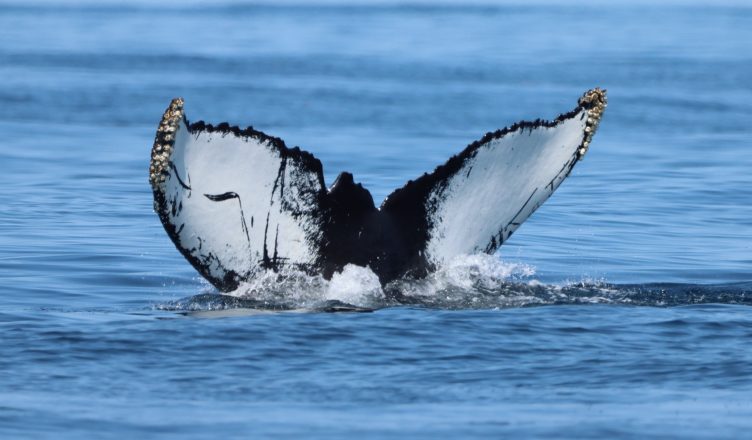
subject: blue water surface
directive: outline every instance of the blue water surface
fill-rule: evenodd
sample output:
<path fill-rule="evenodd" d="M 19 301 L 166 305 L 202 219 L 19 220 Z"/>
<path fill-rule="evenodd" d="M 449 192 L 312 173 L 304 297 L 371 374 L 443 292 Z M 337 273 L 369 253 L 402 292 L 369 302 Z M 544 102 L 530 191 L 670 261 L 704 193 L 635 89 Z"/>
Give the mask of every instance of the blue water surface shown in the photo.
<path fill-rule="evenodd" d="M 0 2 L 0 406 L 0 438 L 240 438 L 271 437 L 330 438 L 553 437 L 566 438 L 744 438 L 752 428 L 752 22 L 752 7 L 742 2 L 477 2 L 239 2 L 80 1 Z M 184 96 L 188 118 L 253 126 L 313 152 L 323 163 L 328 184 L 340 171 L 349 170 L 380 201 L 395 188 L 437 166 L 484 133 L 524 119 L 551 118 L 574 107 L 580 94 L 595 85 L 609 89 L 609 108 L 587 156 L 556 194 L 517 231 L 493 262 L 475 261 L 405 291 L 420 293 L 403 304 L 380 304 L 369 313 L 332 313 L 331 303 L 300 295 L 318 288 L 310 283 L 278 292 L 257 291 L 242 298 L 219 296 L 176 251 L 154 213 L 147 172 L 151 145 L 160 115 L 172 97 Z M 343 291 L 357 296 L 358 279 L 349 279 Z"/>

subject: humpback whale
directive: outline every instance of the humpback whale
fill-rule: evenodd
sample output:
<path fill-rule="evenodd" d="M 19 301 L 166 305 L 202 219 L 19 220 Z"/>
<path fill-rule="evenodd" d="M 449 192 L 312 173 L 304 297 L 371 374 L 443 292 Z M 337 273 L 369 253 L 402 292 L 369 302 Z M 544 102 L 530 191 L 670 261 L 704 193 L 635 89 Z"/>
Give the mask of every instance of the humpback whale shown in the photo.
<path fill-rule="evenodd" d="M 560 185 L 587 151 L 607 104 L 606 91 L 596 87 L 581 95 L 574 109 L 550 120 L 524 121 L 486 134 L 441 165 L 391 193 L 377 209 L 369 191 L 343 171 L 329 188 L 325 186 L 322 163 L 308 152 L 296 147 L 290 148 L 281 140 L 250 127 L 244 129 L 224 123 L 213 125 L 201 121 L 190 123 L 185 115 L 183 98 L 174 98 L 162 116 L 152 149 L 149 178 L 154 198 L 154 208 L 173 243 L 198 272 L 220 291 L 229 291 L 265 271 L 289 268 L 328 278 L 348 264 L 370 267 L 383 285 L 401 277 L 423 277 L 456 255 L 495 252 L 513 233 Z"/>

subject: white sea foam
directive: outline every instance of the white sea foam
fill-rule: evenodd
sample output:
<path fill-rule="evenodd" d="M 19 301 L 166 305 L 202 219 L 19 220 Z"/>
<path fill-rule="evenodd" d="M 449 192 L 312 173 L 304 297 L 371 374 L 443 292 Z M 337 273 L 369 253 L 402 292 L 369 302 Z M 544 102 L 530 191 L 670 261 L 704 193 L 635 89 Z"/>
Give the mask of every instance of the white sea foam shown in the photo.
<path fill-rule="evenodd" d="M 220 311 L 237 308 L 261 310 L 353 310 L 352 306 L 365 309 L 402 305 L 447 309 L 491 309 L 537 305 L 625 304 L 629 305 L 664 306 L 710 303 L 750 303 L 750 286 L 712 286 L 651 284 L 641 285 L 612 285 L 600 280 L 586 279 L 558 284 L 545 284 L 534 278 L 535 268 L 524 264 L 504 262 L 496 256 L 482 255 L 468 255 L 455 258 L 425 278 L 397 280 L 382 287 L 376 275 L 367 267 L 348 265 L 329 280 L 295 271 L 268 272 L 238 287 L 235 291 L 219 295 L 205 291 L 201 294 L 155 307 L 159 309 L 186 311 Z"/>
<path fill-rule="evenodd" d="M 235 290 L 225 294 L 239 298 L 260 301 L 273 305 L 282 305 L 290 307 L 314 308 L 327 301 L 335 301 L 359 307 L 379 307 L 384 305 L 386 299 L 377 276 L 370 268 L 347 264 L 342 271 L 334 274 L 330 281 L 318 275 L 313 276 L 298 271 L 284 270 L 276 273 L 272 272 L 267 272 L 251 281 L 243 283 Z"/>
<path fill-rule="evenodd" d="M 447 300 L 452 303 L 463 304 L 480 295 L 499 291 L 507 283 L 528 279 L 536 273 L 531 266 L 517 263 L 507 263 L 494 256 L 482 254 L 456 257 L 424 279 L 404 279 L 395 281 L 382 288 L 377 275 L 370 268 L 348 264 L 328 281 L 319 275 L 313 276 L 290 270 L 265 273 L 251 281 L 243 283 L 235 290 L 225 294 L 237 298 L 251 300 L 272 306 L 276 305 L 299 308 L 314 308 L 327 301 L 335 301 L 359 307 L 382 307 L 402 298 L 411 303 L 432 302 Z"/>
<path fill-rule="evenodd" d="M 368 306 L 383 303 L 386 298 L 382 289 L 378 276 L 368 268 L 349 264 L 344 267 L 342 272 L 336 273 L 328 283 L 326 295 L 326 300 L 337 300 L 346 303 L 358 306 Z"/>
<path fill-rule="evenodd" d="M 508 263 L 501 260 L 496 256 L 484 254 L 477 254 L 473 255 L 463 255 L 455 257 L 425 279 L 425 283 L 429 287 L 429 291 L 438 292 L 448 289 L 470 289 L 492 290 L 497 289 L 504 283 L 514 280 L 519 280 L 531 277 L 535 274 L 535 269 L 531 266 L 518 263 Z"/>
<path fill-rule="evenodd" d="M 586 304 L 617 304 L 663 306 L 712 302 L 727 303 L 747 303 L 749 299 L 748 287 L 724 288 L 690 286 L 644 285 L 610 285 L 601 280 L 586 279 L 558 284 L 547 284 L 535 279 L 535 269 L 528 265 L 503 261 L 496 256 L 482 254 L 456 257 L 424 278 L 396 280 L 382 287 L 376 274 L 367 267 L 348 265 L 329 280 L 295 271 L 268 272 L 238 287 L 235 291 L 220 295 L 205 293 L 157 308 L 194 311 L 223 310 L 238 308 L 268 310 L 352 310 L 356 308 L 374 309 L 397 305 L 407 305 L 446 309 L 489 309 L 561 304 L 577 305 Z"/>

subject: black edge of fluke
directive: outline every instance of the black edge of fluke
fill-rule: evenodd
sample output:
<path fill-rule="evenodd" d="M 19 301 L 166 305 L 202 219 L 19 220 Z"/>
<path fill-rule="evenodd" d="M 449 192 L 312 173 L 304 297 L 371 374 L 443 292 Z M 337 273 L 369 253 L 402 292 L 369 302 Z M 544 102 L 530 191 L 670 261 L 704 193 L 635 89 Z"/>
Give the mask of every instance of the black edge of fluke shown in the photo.
<path fill-rule="evenodd" d="M 572 118 L 582 110 L 587 110 L 589 119 L 588 125 L 592 128 L 588 136 L 580 147 L 579 152 L 579 160 L 583 157 L 596 130 L 604 110 L 607 105 L 606 89 L 595 88 L 585 93 L 578 101 L 578 106 L 568 112 L 561 114 L 551 121 L 539 119 L 532 121 L 520 121 L 510 126 L 486 133 L 483 137 L 471 143 L 459 153 L 453 156 L 444 164 L 438 166 L 431 173 L 427 173 L 415 180 L 411 180 L 404 186 L 391 193 L 382 204 L 382 208 L 392 202 L 393 197 L 397 197 L 402 192 L 411 187 L 431 185 L 439 181 L 445 180 L 456 173 L 468 159 L 472 158 L 475 152 L 484 144 L 501 138 L 510 133 L 526 129 L 532 129 L 542 127 L 552 128 L 564 121 Z"/>
<path fill-rule="evenodd" d="M 323 170 L 323 166 L 320 160 L 316 158 L 313 154 L 296 146 L 291 148 L 287 146 L 281 138 L 271 136 L 250 126 L 242 129 L 235 125 L 231 126 L 226 121 L 217 125 L 208 124 L 201 120 L 193 123 L 189 123 L 186 118 L 186 125 L 190 133 L 204 132 L 209 133 L 218 133 L 223 135 L 232 134 L 237 137 L 246 138 L 254 138 L 272 147 L 278 151 L 282 158 L 291 158 L 303 166 L 305 170 L 312 171 L 316 173 L 322 188 L 325 188 Z"/>
<path fill-rule="evenodd" d="M 551 120 L 522 121 L 492 132 L 471 143 L 445 163 L 391 193 L 377 210 L 370 192 L 354 181 L 352 174 L 342 173 L 328 192 L 325 186 L 322 163 L 310 153 L 297 147 L 288 148 L 282 139 L 268 135 L 249 126 L 244 129 L 225 123 L 214 125 L 201 121 L 189 123 L 184 114 L 182 98 L 173 99 L 163 115 L 153 144 L 149 173 L 149 179 L 154 195 L 154 207 L 168 235 L 181 253 L 205 278 L 222 291 L 234 290 L 242 279 L 240 274 L 227 270 L 221 279 L 212 276 L 206 264 L 192 255 L 190 250 L 181 246 L 178 232 L 184 225 L 177 226 L 169 223 L 168 202 L 165 198 L 164 184 L 171 165 L 170 158 L 174 147 L 175 135 L 181 121 L 185 123 L 189 133 L 203 132 L 254 138 L 277 150 L 283 159 L 291 159 L 302 169 L 316 173 L 321 188 L 318 196 L 319 210 L 322 216 L 321 238 L 318 244 L 319 257 L 315 268 L 308 268 L 307 273 L 318 272 L 328 278 L 349 263 L 370 267 L 376 273 L 383 284 L 403 276 L 421 277 L 434 269 L 425 257 L 425 248 L 429 238 L 428 196 L 434 189 L 439 189 L 473 157 L 482 145 L 514 132 L 541 127 L 554 127 L 585 110 L 587 119 L 585 133 L 576 155 L 565 167 L 565 177 L 586 153 L 607 104 L 606 91 L 596 87 L 582 95 L 574 109 Z M 208 255 L 206 260 L 223 267 L 216 256 Z M 486 252 L 493 252 L 502 242 L 498 241 L 496 246 L 487 247 Z M 191 184 L 180 180 L 183 187 L 189 189 Z"/>

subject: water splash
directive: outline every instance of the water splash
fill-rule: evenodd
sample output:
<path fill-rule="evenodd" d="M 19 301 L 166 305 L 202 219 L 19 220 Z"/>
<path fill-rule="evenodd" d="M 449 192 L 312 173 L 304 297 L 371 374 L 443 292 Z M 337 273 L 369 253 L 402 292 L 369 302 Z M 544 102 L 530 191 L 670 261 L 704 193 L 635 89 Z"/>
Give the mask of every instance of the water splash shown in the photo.
<path fill-rule="evenodd" d="M 424 279 L 404 279 L 393 282 L 385 287 L 388 296 L 403 304 L 423 305 L 441 308 L 484 308 L 488 306 L 484 298 L 503 292 L 508 285 L 534 283 L 532 277 L 536 270 L 531 266 L 515 263 L 507 263 L 489 254 L 472 255 L 458 256 Z M 517 298 L 526 303 L 530 298 Z M 504 306 L 514 306 L 505 302 Z"/>
<path fill-rule="evenodd" d="M 459 256 L 424 279 L 400 279 L 382 287 L 376 275 L 367 267 L 348 265 L 330 280 L 295 271 L 268 272 L 250 282 L 241 284 L 235 291 L 219 295 L 212 291 L 158 306 L 161 310 L 190 311 L 211 311 L 243 308 L 261 310 L 360 311 L 403 305 L 443 309 L 492 309 L 549 305 L 600 304 L 612 304 L 661 307 L 711 303 L 752 305 L 752 283 L 715 285 L 677 284 L 664 283 L 619 285 L 591 280 L 558 284 L 544 284 L 534 278 L 535 269 L 528 265 L 504 262 L 496 256 L 484 255 Z"/>

